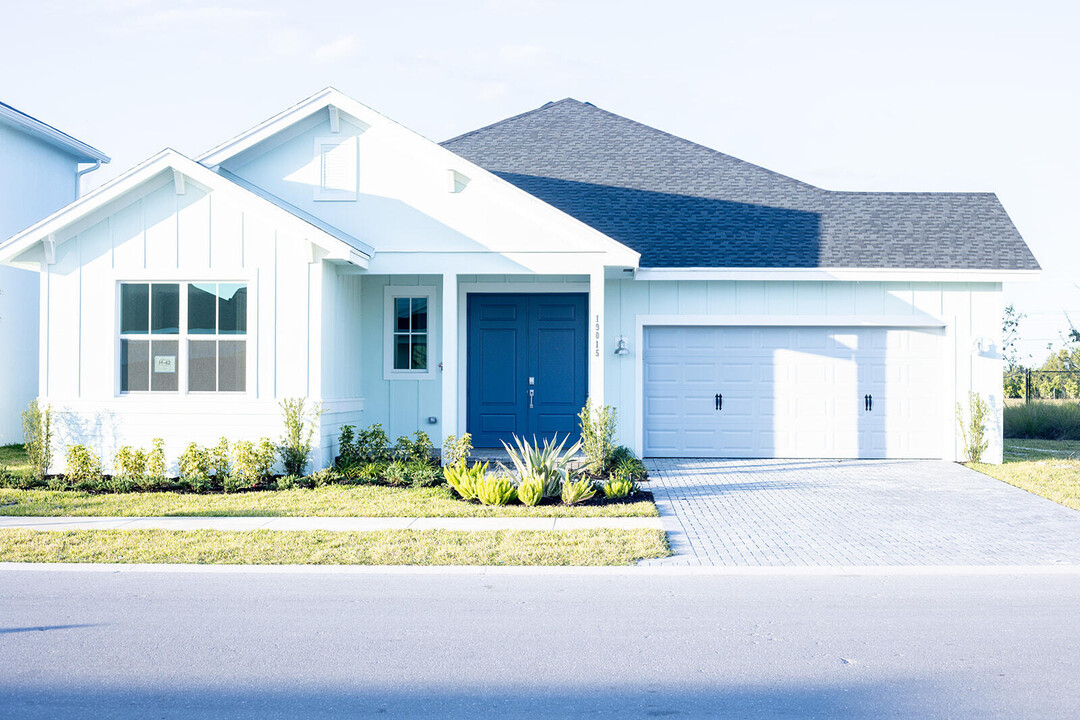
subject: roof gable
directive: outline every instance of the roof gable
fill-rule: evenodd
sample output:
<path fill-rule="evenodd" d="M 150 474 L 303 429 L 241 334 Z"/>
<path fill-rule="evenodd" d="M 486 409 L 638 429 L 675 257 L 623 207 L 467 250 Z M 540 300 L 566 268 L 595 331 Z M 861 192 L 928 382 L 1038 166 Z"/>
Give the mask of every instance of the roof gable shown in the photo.
<path fill-rule="evenodd" d="M 171 172 L 175 182 L 184 182 L 179 178 L 188 178 L 214 192 L 222 192 L 249 206 L 255 206 L 284 226 L 297 230 L 299 234 L 325 250 L 329 259 L 364 265 L 374 252 L 370 247 L 333 229 L 323 227 L 296 214 L 284 203 L 264 193 L 258 193 L 206 168 L 174 150 L 166 149 L 127 172 L 66 206 L 55 213 L 0 244 L 0 264 L 19 264 L 21 255 L 41 243 L 50 244 L 52 237 L 82 222 L 104 208 L 130 194 L 134 194 Z"/>
<path fill-rule="evenodd" d="M 642 267 L 927 268 L 1031 270 L 1039 266 L 994 194 L 983 193 L 849 193 L 824 190 L 575 100 L 565 99 L 446 141 L 442 145 L 640 252 Z"/>

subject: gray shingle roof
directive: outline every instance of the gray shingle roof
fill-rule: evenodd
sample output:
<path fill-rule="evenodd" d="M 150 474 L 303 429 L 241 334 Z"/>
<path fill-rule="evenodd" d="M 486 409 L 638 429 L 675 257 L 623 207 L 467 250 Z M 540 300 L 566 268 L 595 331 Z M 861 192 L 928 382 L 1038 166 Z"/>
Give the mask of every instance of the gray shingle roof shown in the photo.
<path fill-rule="evenodd" d="M 1038 264 L 994 193 L 860 193 L 827 191 L 575 100 L 565 99 L 446 141 L 441 145 L 641 253 L 641 267 L 808 267 L 851 268 L 1038 269 Z"/>

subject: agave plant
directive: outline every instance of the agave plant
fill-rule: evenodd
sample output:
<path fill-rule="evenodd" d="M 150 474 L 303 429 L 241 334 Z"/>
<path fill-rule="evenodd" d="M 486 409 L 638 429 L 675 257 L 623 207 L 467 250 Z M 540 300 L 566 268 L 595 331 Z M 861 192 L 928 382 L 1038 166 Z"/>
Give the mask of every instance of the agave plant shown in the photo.
<path fill-rule="evenodd" d="M 534 436 L 532 444 L 514 434 L 514 448 L 504 442 L 502 443 L 507 452 L 519 479 L 523 479 L 535 476 L 540 478 L 544 485 L 544 497 L 558 497 L 568 474 L 567 467 L 571 459 L 580 450 L 580 443 L 576 442 L 564 450 L 569 434 L 560 443 L 555 443 L 557 436 L 551 440 L 545 439 L 541 447 Z"/>
<path fill-rule="evenodd" d="M 562 485 L 561 494 L 562 502 L 566 505 L 571 505 L 591 499 L 596 493 L 596 489 L 592 480 L 588 477 L 582 477 L 576 480 L 567 479 Z"/>

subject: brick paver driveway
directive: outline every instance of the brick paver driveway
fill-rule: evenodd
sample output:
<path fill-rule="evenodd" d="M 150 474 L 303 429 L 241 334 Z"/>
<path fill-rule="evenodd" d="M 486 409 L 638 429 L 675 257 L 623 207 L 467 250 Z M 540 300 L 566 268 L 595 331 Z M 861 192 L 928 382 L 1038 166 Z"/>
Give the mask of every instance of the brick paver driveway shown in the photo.
<path fill-rule="evenodd" d="M 938 461 L 894 461 L 663 459 L 648 461 L 651 478 L 648 487 L 654 493 L 675 556 L 651 564 L 776 566 L 963 565 L 1021 565 L 1080 564 L 1080 513 L 959 465 Z"/>

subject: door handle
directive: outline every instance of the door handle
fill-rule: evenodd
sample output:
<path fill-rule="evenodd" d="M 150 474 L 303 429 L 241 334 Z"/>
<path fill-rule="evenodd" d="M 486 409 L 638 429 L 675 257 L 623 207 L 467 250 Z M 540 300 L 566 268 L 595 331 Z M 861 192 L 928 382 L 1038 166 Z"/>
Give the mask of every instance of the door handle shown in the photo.
<path fill-rule="evenodd" d="M 529 401 L 529 409 L 533 409 L 533 406 L 534 390 L 530 388 L 528 391 Z"/>
<path fill-rule="evenodd" d="M 722 394 L 718 393 L 714 396 L 715 410 L 722 411 Z"/>
<path fill-rule="evenodd" d="M 864 407 L 865 411 L 870 412 L 872 411 L 873 401 L 872 394 L 868 394 L 864 396 Z"/>

